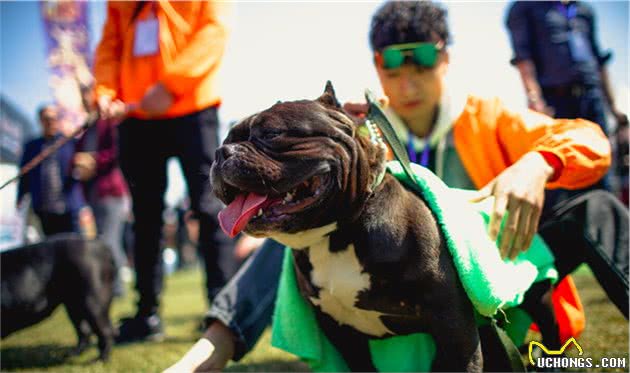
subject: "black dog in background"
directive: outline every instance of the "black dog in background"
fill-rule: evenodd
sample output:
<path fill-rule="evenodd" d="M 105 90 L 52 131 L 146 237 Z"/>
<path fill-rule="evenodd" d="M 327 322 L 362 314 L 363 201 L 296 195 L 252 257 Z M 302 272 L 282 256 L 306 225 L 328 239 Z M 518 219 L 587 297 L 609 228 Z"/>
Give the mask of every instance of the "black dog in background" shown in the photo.
<path fill-rule="evenodd" d="M 64 305 L 78 336 L 78 344 L 73 353 L 81 353 L 88 345 L 91 331 L 98 336 L 99 359 L 107 360 L 112 346 L 114 330 L 109 317 L 109 311 L 113 296 L 114 266 L 111 252 L 107 246 L 98 240 L 87 241 L 75 234 L 58 234 L 43 242 L 0 253 L 1 273 L 1 333 L 2 339 L 14 332 L 35 324 L 49 316 L 60 304 Z"/>

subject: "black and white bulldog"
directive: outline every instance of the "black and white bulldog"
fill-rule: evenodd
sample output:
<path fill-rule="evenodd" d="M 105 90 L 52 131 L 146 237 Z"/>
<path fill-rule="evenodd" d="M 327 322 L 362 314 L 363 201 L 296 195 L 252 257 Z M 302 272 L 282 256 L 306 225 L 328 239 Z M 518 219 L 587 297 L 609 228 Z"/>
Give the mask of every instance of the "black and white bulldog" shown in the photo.
<path fill-rule="evenodd" d="M 483 366 L 480 339 L 470 302 L 462 287 L 434 215 L 423 200 L 403 187 L 400 182 L 387 173 L 379 183 L 385 167 L 384 149 L 358 134 L 356 125 L 340 106 L 329 83 L 323 95 L 317 99 L 278 103 L 270 108 L 243 120 L 232 129 L 222 146 L 217 151 L 211 174 L 214 193 L 228 206 L 220 214 L 221 226 L 232 236 L 243 230 L 251 235 L 269 237 L 293 248 L 295 266 L 301 293 L 315 308 L 321 328 L 354 371 L 375 371 L 368 349 L 368 339 L 423 332 L 431 334 L 437 347 L 432 371 L 481 371 Z"/>

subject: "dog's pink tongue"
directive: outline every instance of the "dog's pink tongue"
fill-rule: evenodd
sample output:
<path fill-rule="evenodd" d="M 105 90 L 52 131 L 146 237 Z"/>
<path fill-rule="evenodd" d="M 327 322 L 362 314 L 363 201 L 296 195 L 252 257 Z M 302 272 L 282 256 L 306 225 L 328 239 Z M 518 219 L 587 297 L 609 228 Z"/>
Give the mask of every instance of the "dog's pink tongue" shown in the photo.
<path fill-rule="evenodd" d="M 218 216 L 220 225 L 223 230 L 228 236 L 233 237 L 237 235 L 247 224 L 252 217 L 256 214 L 263 204 L 267 201 L 268 197 L 259 195 L 252 193 L 246 194 L 239 194 L 226 208 L 219 212 Z"/>

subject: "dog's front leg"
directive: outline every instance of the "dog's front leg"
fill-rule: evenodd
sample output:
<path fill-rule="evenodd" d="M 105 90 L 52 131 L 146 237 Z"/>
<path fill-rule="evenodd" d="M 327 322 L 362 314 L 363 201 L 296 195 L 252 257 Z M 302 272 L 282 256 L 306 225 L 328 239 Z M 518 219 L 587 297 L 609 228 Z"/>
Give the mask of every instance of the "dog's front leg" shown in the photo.
<path fill-rule="evenodd" d="M 369 349 L 368 338 L 364 335 L 345 325 L 341 325 L 329 316 L 320 312 L 316 312 L 318 322 L 325 335 L 343 357 L 351 371 L 360 372 L 375 372 L 376 370 L 371 358 L 371 354 Z"/>
<path fill-rule="evenodd" d="M 441 317 L 436 317 L 431 333 L 435 341 L 436 347 L 436 352 L 434 361 L 432 367 L 432 371 L 471 372 L 481 372 L 483 369 L 483 361 L 480 340 L 471 307 L 470 312 L 464 313 L 443 311 Z"/>

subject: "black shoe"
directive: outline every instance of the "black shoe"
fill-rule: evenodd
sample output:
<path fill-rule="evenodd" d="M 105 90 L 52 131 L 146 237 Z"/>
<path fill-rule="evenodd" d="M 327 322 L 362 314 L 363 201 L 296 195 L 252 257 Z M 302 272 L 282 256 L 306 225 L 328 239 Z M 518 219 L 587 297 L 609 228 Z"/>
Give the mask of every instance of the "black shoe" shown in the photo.
<path fill-rule="evenodd" d="M 156 314 L 148 316 L 136 316 L 132 318 L 122 318 L 118 331 L 118 335 L 114 341 L 118 344 L 140 341 L 163 341 L 164 335 L 161 318 Z"/>

